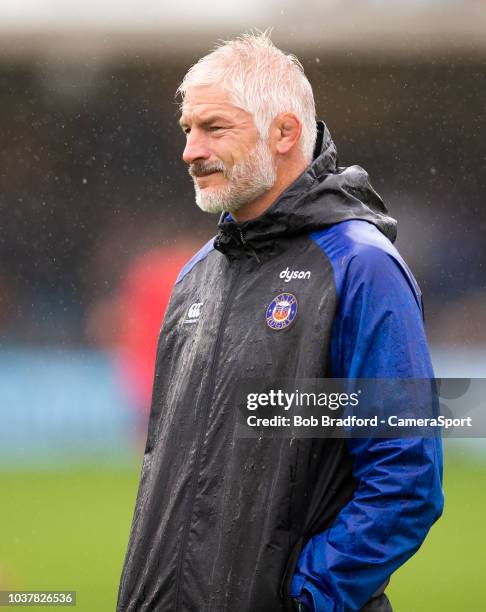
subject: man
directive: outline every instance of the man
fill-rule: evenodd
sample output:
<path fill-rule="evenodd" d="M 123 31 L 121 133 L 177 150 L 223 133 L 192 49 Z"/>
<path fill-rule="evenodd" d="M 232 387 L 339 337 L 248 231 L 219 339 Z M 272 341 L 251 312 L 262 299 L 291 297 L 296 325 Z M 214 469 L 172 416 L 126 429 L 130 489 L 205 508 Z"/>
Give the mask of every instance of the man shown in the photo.
<path fill-rule="evenodd" d="M 193 176 L 198 207 L 209 212 L 222 212 L 218 233 L 179 273 L 160 335 L 150 421 L 140 485 L 118 599 L 118 612 L 275 612 L 299 608 L 327 612 L 392 610 L 384 591 L 391 573 L 416 551 L 442 510 L 441 449 L 438 439 L 392 439 L 242 438 L 236 434 L 236 408 L 230 400 L 239 380 L 263 375 L 270 381 L 285 378 L 429 378 L 433 376 L 422 323 L 420 290 L 394 246 L 395 224 L 361 167 L 338 168 L 336 150 L 325 124 L 316 121 L 312 90 L 296 57 L 285 55 L 264 35 L 247 35 L 223 44 L 190 68 L 179 89 L 183 99 L 180 124 L 187 138 L 183 158 Z"/>

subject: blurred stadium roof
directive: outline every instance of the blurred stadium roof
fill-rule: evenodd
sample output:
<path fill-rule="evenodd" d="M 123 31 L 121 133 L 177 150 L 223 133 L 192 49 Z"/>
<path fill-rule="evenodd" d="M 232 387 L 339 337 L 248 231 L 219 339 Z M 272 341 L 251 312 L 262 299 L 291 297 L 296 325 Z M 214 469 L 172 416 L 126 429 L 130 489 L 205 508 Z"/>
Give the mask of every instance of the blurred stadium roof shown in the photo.
<path fill-rule="evenodd" d="M 58 59 L 72 59 L 88 56 L 92 59 L 103 60 L 122 54 L 141 53 L 178 55 L 195 53 L 206 50 L 210 41 L 233 36 L 252 27 L 261 28 L 274 27 L 273 38 L 275 42 L 296 52 L 345 52 L 407 54 L 437 52 L 460 52 L 483 53 L 486 48 L 486 0 L 410 0 L 391 2 L 384 0 L 295 0 L 246 0 L 242 2 L 184 0 L 184 2 L 143 0 L 85 0 L 81 2 L 61 0 L 3 0 L 0 4 L 0 54 L 12 58 L 54 56 Z"/>

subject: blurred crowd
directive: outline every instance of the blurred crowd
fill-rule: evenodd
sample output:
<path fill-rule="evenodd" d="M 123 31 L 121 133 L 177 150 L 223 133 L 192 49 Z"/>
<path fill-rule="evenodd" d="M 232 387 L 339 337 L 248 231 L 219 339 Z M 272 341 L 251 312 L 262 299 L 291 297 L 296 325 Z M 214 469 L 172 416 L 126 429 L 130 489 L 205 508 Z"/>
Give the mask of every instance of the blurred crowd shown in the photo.
<path fill-rule="evenodd" d="M 100 65 L 94 60 L 78 64 L 22 62 L 0 64 L 0 143 L 1 208 L 0 335 L 2 345 L 127 346 L 134 342 L 145 315 L 151 319 L 150 360 L 155 353 L 155 339 L 176 271 L 216 230 L 217 216 L 204 215 L 194 204 L 192 182 L 181 159 L 183 137 L 177 125 L 178 107 L 173 95 L 187 67 L 196 58 L 133 58 Z M 304 67 L 314 88 L 319 118 L 327 122 L 337 146 L 340 165 L 360 164 L 369 171 L 372 183 L 399 222 L 398 247 L 416 275 L 424 294 L 427 329 L 432 343 L 486 347 L 485 212 L 486 175 L 484 142 L 486 83 L 480 58 L 452 57 L 408 61 L 350 57 L 302 57 Z"/>

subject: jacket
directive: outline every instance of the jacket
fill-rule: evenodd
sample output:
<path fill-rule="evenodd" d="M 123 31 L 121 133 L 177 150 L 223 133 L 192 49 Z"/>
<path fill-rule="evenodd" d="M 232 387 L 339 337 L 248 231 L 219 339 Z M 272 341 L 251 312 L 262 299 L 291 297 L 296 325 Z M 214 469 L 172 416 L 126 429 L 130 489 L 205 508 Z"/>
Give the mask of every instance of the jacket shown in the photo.
<path fill-rule="evenodd" d="M 240 438 L 236 433 L 236 410 L 231 401 L 233 386 L 242 378 L 367 378 L 402 377 L 428 378 L 433 376 L 422 320 L 420 289 L 393 244 L 397 227 L 361 166 L 338 167 L 336 149 L 326 126 L 319 121 L 314 161 L 261 217 L 238 224 L 228 214 L 221 216 L 218 233 L 182 269 L 174 287 L 158 341 L 153 397 L 139 489 L 118 596 L 117 612 L 275 612 L 293 610 L 293 599 L 321 612 L 391 609 L 383 590 L 391 573 L 416 551 L 442 510 L 442 457 L 439 439 L 394 439 Z M 271 309 L 285 291 L 296 299 L 287 324 L 277 325 Z"/>

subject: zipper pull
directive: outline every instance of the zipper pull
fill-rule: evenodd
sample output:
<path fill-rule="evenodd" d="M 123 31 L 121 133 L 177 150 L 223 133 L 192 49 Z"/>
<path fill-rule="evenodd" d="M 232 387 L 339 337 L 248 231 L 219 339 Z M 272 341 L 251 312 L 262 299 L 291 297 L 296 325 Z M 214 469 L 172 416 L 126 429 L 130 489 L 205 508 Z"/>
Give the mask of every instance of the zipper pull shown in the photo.
<path fill-rule="evenodd" d="M 241 242 L 244 249 L 248 251 L 252 257 L 254 257 L 258 263 L 258 264 L 262 264 L 255 249 L 250 246 L 247 242 L 244 237 L 244 236 L 243 232 L 241 228 L 238 228 L 239 233 Z"/>
<path fill-rule="evenodd" d="M 243 246 L 247 246 L 247 243 L 244 237 L 244 236 L 243 232 L 241 228 L 238 228 L 239 233 L 241 241 Z"/>

